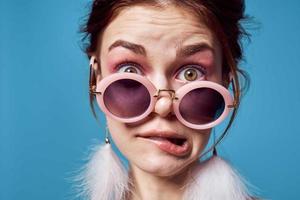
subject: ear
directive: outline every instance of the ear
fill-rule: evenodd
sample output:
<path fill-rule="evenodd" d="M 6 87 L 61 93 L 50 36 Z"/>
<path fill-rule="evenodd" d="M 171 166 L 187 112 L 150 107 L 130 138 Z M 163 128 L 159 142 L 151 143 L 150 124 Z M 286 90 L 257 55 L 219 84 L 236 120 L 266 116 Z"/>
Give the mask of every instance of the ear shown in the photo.
<path fill-rule="evenodd" d="M 95 55 L 92 55 L 90 59 L 90 67 L 93 72 L 93 74 L 92 75 L 96 77 L 97 82 L 101 80 L 101 69 L 100 62 L 98 62 Z"/>
<path fill-rule="evenodd" d="M 95 56 L 91 56 L 90 59 L 90 64 L 89 64 L 91 68 L 92 66 L 94 70 L 96 70 L 93 65 L 94 65 L 96 59 Z"/>
<path fill-rule="evenodd" d="M 99 67 L 101 66 L 98 66 L 98 62 L 96 58 L 96 56 L 92 55 L 90 59 L 90 66 L 91 68 L 92 66 L 94 71 L 98 71 L 100 68 Z"/>
<path fill-rule="evenodd" d="M 101 80 L 101 71 L 100 66 L 97 61 L 95 56 L 93 55 L 91 55 L 89 65 L 90 69 L 89 82 L 90 91 L 95 91 L 97 87 L 97 83 Z"/>

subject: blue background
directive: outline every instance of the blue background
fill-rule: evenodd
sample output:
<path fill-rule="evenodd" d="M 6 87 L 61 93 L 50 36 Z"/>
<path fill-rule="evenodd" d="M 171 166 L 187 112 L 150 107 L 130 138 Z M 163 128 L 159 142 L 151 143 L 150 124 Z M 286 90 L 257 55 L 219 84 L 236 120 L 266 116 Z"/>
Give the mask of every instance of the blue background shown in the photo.
<path fill-rule="evenodd" d="M 0 200 L 7 200 L 54 200 L 73 199 L 73 194 L 70 179 L 74 171 L 82 165 L 88 148 L 95 138 L 103 140 L 103 127 L 98 124 L 89 110 L 88 95 L 88 61 L 80 49 L 80 37 L 78 33 L 78 27 L 87 11 L 87 1 L 81 0 L 72 1 L 62 0 L 41 1 L 37 0 L 17 1 L 0 0 L 0 7 L 0 149 Z M 299 167 L 300 136 L 299 125 L 300 101 L 300 68 L 299 64 L 300 52 L 300 4 L 298 0 L 274 1 L 248 0 L 247 5 L 247 13 L 254 16 L 261 25 L 260 29 L 252 31 L 252 43 L 245 46 L 247 63 L 241 63 L 250 74 L 252 82 L 249 90 L 243 101 L 239 114 L 229 135 L 220 148 L 223 155 L 230 160 L 251 183 L 259 188 L 260 194 L 268 199 L 285 200 L 295 200 L 300 198 L 299 191 L 300 182 Z M 104 119 L 101 114 L 99 122 L 104 124 Z"/>

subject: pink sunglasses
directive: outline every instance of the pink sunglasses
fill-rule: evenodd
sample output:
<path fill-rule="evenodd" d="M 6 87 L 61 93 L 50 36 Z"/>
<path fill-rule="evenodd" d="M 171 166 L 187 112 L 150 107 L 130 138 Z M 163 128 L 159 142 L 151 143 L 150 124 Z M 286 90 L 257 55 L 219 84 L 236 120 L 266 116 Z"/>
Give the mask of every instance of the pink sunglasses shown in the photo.
<path fill-rule="evenodd" d="M 143 119 L 152 112 L 159 97 L 161 92 L 165 91 L 170 93 L 173 103 L 173 109 L 175 114 L 180 122 L 188 127 L 195 129 L 208 129 L 215 126 L 224 120 L 231 110 L 235 107 L 233 103 L 233 99 L 229 91 L 221 85 L 210 81 L 196 81 L 188 83 L 179 88 L 178 90 L 158 89 L 145 77 L 134 73 L 115 73 L 101 80 L 97 85 L 96 91 L 91 91 L 91 93 L 96 94 L 96 98 L 100 108 L 106 114 L 115 119 L 125 123 L 129 123 L 136 122 Z"/>

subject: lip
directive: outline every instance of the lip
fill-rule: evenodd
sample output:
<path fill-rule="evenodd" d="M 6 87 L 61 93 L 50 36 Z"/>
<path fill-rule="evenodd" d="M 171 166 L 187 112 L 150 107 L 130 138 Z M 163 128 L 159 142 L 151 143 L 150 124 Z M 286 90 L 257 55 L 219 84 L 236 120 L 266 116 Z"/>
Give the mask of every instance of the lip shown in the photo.
<path fill-rule="evenodd" d="M 189 140 L 186 136 L 179 134 L 178 133 L 174 131 L 164 130 L 153 130 L 142 133 L 139 133 L 135 136 L 140 139 L 151 142 L 158 146 L 161 150 L 175 156 L 183 157 L 189 154 L 191 150 L 191 144 Z M 183 139 L 186 141 L 181 145 L 177 145 L 171 142 L 168 138 L 171 139 Z"/>

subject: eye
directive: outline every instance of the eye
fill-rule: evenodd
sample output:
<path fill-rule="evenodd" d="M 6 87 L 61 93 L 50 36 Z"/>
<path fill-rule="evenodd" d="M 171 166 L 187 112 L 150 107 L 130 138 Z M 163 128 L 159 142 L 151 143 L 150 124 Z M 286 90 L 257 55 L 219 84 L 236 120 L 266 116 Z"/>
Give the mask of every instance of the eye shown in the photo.
<path fill-rule="evenodd" d="M 117 73 L 132 73 L 141 74 L 139 75 L 143 74 L 141 70 L 140 71 L 140 66 L 138 64 L 134 63 L 122 63 L 124 64 L 120 64 L 117 68 L 118 68 Z"/>
<path fill-rule="evenodd" d="M 206 71 L 202 66 L 198 65 L 188 65 L 183 68 L 183 69 L 179 71 L 178 76 L 177 74 L 176 78 L 186 82 L 195 81 L 195 80 L 204 79 L 204 77 L 206 73 Z"/>

